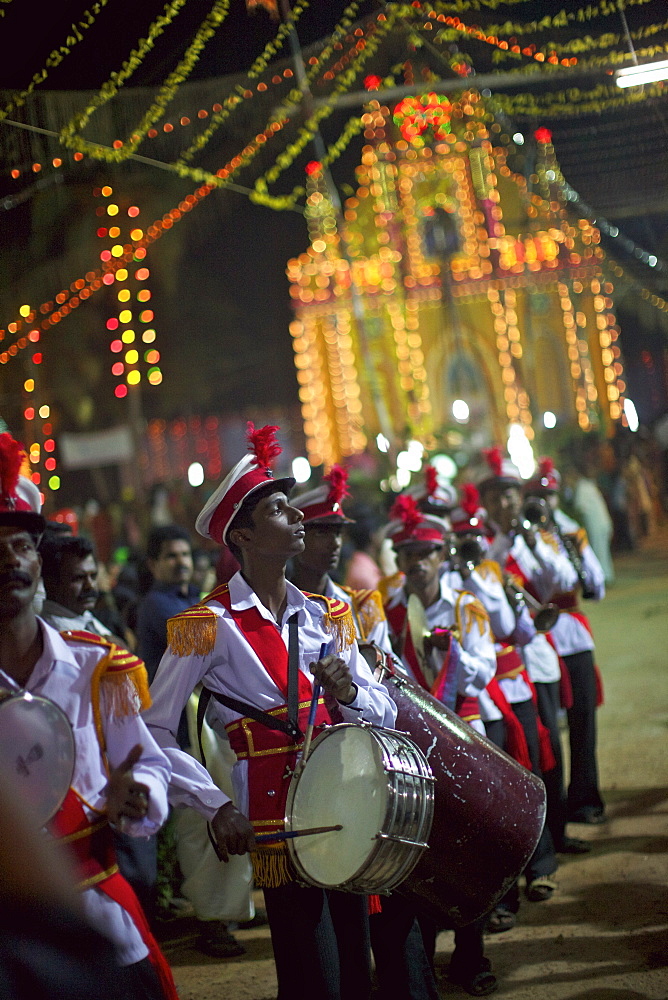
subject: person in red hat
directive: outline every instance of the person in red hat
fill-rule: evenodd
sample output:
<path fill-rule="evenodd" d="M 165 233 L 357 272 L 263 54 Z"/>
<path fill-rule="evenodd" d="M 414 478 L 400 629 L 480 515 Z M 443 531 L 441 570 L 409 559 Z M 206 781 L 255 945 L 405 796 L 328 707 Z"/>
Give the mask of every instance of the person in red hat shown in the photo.
<path fill-rule="evenodd" d="M 288 500 L 293 478 L 275 479 L 270 465 L 280 452 L 275 427 L 256 428 L 249 424 L 250 452 L 235 465 L 199 514 L 195 527 L 203 536 L 228 545 L 242 570 L 193 608 L 169 620 L 169 645 L 151 688 L 153 703 L 146 720 L 173 764 L 170 799 L 174 805 L 191 805 L 208 818 L 222 858 L 252 851 L 256 885 L 263 887 L 277 971 L 279 1000 L 305 1000 L 314 996 L 335 1000 L 368 996 L 371 988 L 366 897 L 302 886 L 296 882 L 284 841 L 255 852 L 255 834 L 283 831 L 287 794 L 307 726 L 314 678 L 326 693 L 317 702 L 316 728 L 332 721 L 332 716 L 392 727 L 397 711 L 385 688 L 374 680 L 354 641 L 354 625 L 349 606 L 336 598 L 308 598 L 285 578 L 286 564 L 305 550 L 303 513 Z M 208 711 L 213 726 L 224 726 L 238 759 L 233 774 L 238 810 L 196 760 L 178 748 L 175 737 L 180 714 L 193 689 L 199 684 L 212 693 Z"/>
<path fill-rule="evenodd" d="M 393 654 L 380 592 L 370 589 L 355 589 L 337 585 L 330 575 L 338 567 L 346 524 L 354 523 L 344 513 L 343 502 L 349 495 L 347 485 L 347 470 L 334 464 L 319 486 L 295 498 L 304 516 L 305 550 L 292 560 L 291 581 L 303 591 L 350 601 L 358 644 L 373 663 Z M 370 915 L 370 934 L 378 984 L 382 996 L 400 996 L 412 1000 L 438 1000 L 438 991 L 433 973 L 426 956 L 420 929 L 413 909 L 402 896 L 394 893 L 383 897 L 380 912 Z"/>
<path fill-rule="evenodd" d="M 103 638 L 86 632 L 58 632 L 34 614 L 33 601 L 42 565 L 36 546 L 45 528 L 38 491 L 30 481 L 20 476 L 21 448 L 7 433 L 0 435 L 0 687 L 19 698 L 29 694 L 53 702 L 63 711 L 74 731 L 75 751 L 69 789 L 63 789 L 64 800 L 46 829 L 70 854 L 79 879 L 83 912 L 90 923 L 113 942 L 118 964 L 126 968 L 135 994 L 155 1000 L 176 1000 L 176 991 L 169 967 L 150 931 L 135 894 L 119 872 L 114 853 L 111 824 L 134 836 L 145 837 L 156 832 L 166 818 L 169 765 L 147 730 L 138 712 L 149 703 L 146 671 L 139 658 Z M 60 778 L 60 759 L 44 761 L 52 769 L 53 782 Z M 17 737 L 32 734 L 21 729 Z M 9 771 L 11 761 L 2 762 Z"/>
<path fill-rule="evenodd" d="M 451 589 L 447 574 L 442 572 L 450 526 L 443 518 L 422 512 L 413 496 L 401 494 L 390 512 L 391 520 L 385 531 L 395 550 L 399 573 L 385 581 L 386 610 L 393 646 L 409 676 L 484 735 L 478 697 L 493 676 L 496 664 L 492 635 L 486 611 L 473 594 Z M 485 922 L 484 918 L 467 927 L 455 929 L 455 947 L 449 967 L 449 978 L 473 995 L 485 996 L 497 989 L 497 982 L 484 951 L 483 933 Z M 420 922 L 427 952 L 433 961 L 438 926 L 427 914 L 420 914 Z M 425 636 L 412 634 L 408 601 L 418 599 L 424 611 Z"/>
<path fill-rule="evenodd" d="M 357 589 L 337 584 L 330 575 L 339 565 L 346 526 L 355 522 L 344 513 L 343 500 L 349 496 L 347 470 L 335 463 L 324 478 L 321 485 L 296 497 L 295 501 L 302 512 L 305 532 L 304 550 L 293 558 L 290 578 L 302 591 L 350 602 L 358 642 L 366 644 L 376 643 L 380 648 L 391 652 L 382 601 L 379 592 L 369 588 Z"/>
<path fill-rule="evenodd" d="M 555 760 L 550 733 L 543 725 L 538 711 L 539 693 L 535 685 L 558 684 L 560 677 L 559 660 L 547 638 L 534 630 L 530 633 L 526 606 L 517 587 L 523 588 L 538 604 L 544 604 L 565 582 L 573 579 L 572 567 L 560 555 L 547 534 L 540 532 L 538 524 L 529 523 L 523 513 L 522 480 L 518 470 L 498 447 L 484 450 L 484 468 L 477 485 L 483 505 L 487 512 L 486 535 L 489 545 L 487 557 L 500 565 L 504 582 L 517 589 L 517 626 L 511 635 L 497 642 L 497 669 L 494 683 L 488 687 L 486 700 L 482 706 L 488 737 L 541 777 L 555 768 Z M 538 902 L 550 899 L 557 887 L 554 876 L 557 870 L 556 845 L 547 824 L 539 843 L 526 869 L 526 895 L 529 901 Z M 501 904 L 509 911 L 506 921 L 511 926 L 520 902 L 515 889 Z"/>
<path fill-rule="evenodd" d="M 579 603 L 578 597 L 600 601 L 605 595 L 605 574 L 588 540 L 586 532 L 559 508 L 561 477 L 550 457 L 540 459 L 536 474 L 524 485 L 525 498 L 537 498 L 546 504 L 549 512 L 548 525 L 563 556 L 570 561 L 577 576 L 575 585 L 552 595 L 551 600 L 558 605 L 562 612 L 551 632 L 555 647 L 567 669 L 567 712 L 570 748 L 570 778 L 566 801 L 561 808 L 563 821 L 600 825 L 605 819 L 604 804 L 599 788 L 596 754 L 596 709 L 602 702 L 602 686 L 594 658 L 594 644 L 591 626 Z"/>

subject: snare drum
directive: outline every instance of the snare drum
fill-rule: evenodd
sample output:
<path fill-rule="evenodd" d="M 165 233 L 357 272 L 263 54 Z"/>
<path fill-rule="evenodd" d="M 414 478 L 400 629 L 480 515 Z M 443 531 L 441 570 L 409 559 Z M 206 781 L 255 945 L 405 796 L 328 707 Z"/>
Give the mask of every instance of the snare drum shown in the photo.
<path fill-rule="evenodd" d="M 398 885 L 411 871 L 426 848 L 433 817 L 434 790 L 431 770 L 425 756 L 412 739 L 402 733 L 365 725 L 341 724 L 326 729 L 313 743 L 306 764 L 292 776 L 287 800 L 285 825 L 287 831 L 342 824 L 342 830 L 288 840 L 290 855 L 298 876 L 310 885 L 362 893 L 384 893 Z"/>
<path fill-rule="evenodd" d="M 75 758 L 75 743 L 71 726 L 64 712 L 52 700 L 23 691 L 15 693 L 0 688 L 0 768 L 12 783 L 38 827 L 44 826 L 56 813 L 65 799 L 73 777 Z"/>

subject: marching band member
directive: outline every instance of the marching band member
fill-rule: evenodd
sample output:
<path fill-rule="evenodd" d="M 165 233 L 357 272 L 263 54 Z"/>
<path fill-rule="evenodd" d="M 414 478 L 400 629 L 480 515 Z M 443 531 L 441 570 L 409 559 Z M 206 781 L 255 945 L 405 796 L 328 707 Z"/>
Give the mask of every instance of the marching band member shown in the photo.
<path fill-rule="evenodd" d="M 290 776 L 297 762 L 313 691 L 313 674 L 326 693 L 318 702 L 316 726 L 331 721 L 333 713 L 347 721 L 366 721 L 391 728 L 397 712 L 386 690 L 376 682 L 354 643 L 354 628 L 348 604 L 322 596 L 308 598 L 285 579 L 286 563 L 304 550 L 303 515 L 287 498 L 295 482 L 290 478 L 275 480 L 269 465 L 280 452 L 273 426 L 256 430 L 249 423 L 250 452 L 236 464 L 211 497 L 197 518 L 196 528 L 204 537 L 227 543 L 242 569 L 195 607 L 173 618 L 168 625 L 169 645 L 152 686 L 153 706 L 146 719 L 173 765 L 170 801 L 197 808 L 210 822 L 222 858 L 252 851 L 256 884 L 263 887 L 277 970 L 279 1000 L 304 1000 L 313 996 L 336 1000 L 369 996 L 371 986 L 366 896 L 302 887 L 294 880 L 284 843 L 254 852 L 256 832 L 281 833 Z M 177 747 L 175 735 L 180 713 L 196 684 L 212 692 L 208 715 L 215 730 L 225 728 L 238 760 L 232 774 L 239 809 L 212 782 L 204 767 Z M 334 640 L 337 652 L 321 655 L 321 650 Z"/>
<path fill-rule="evenodd" d="M 497 643 L 497 667 L 495 683 L 488 688 L 491 704 L 487 706 L 487 735 L 541 777 L 554 768 L 555 760 L 550 733 L 542 724 L 538 710 L 538 695 L 533 685 L 533 679 L 551 683 L 560 681 L 559 662 L 547 641 L 533 630 L 533 637 L 522 622 L 526 620 L 526 609 L 519 606 L 516 630 L 507 640 Z M 537 601 L 545 601 L 566 581 L 573 582 L 572 568 L 538 532 L 534 526 L 525 526 L 521 520 L 522 491 L 519 470 L 495 448 L 484 451 L 487 468 L 478 484 L 481 501 L 487 511 L 488 558 L 498 563 L 505 578 L 506 574 Z M 538 845 L 526 869 L 526 895 L 529 901 L 540 902 L 551 898 L 557 886 L 554 876 L 558 866 L 550 829 L 547 823 Z M 511 894 L 501 905 L 510 912 L 504 915 L 506 925 L 495 929 L 502 930 L 512 926 L 518 905 L 516 895 Z M 519 721 L 521 729 L 517 728 L 512 715 Z"/>
<path fill-rule="evenodd" d="M 605 575 L 583 529 L 559 508 L 560 475 L 550 458 L 542 458 L 535 477 L 525 484 L 525 497 L 537 496 L 547 503 L 550 515 L 548 524 L 563 556 L 571 562 L 577 578 L 572 586 L 560 590 L 550 598 L 562 611 L 551 633 L 556 650 L 566 666 L 571 695 L 567 709 L 570 747 L 570 779 L 567 797 L 567 817 L 569 821 L 594 824 L 604 822 L 604 804 L 599 790 L 596 754 L 596 707 L 602 703 L 602 687 L 594 659 L 594 645 L 590 623 L 578 604 L 578 594 L 587 599 L 600 600 L 605 596 Z"/>
<path fill-rule="evenodd" d="M 146 671 L 140 659 L 104 638 L 87 632 L 66 631 L 61 634 L 35 615 L 32 602 L 40 578 L 41 561 L 36 547 L 46 524 L 40 512 L 39 493 L 33 483 L 20 476 L 21 448 L 7 433 L 0 437 L 0 687 L 12 692 L 28 692 L 54 701 L 66 715 L 74 732 L 75 748 L 74 771 L 66 799 L 46 829 L 71 855 L 79 881 L 83 911 L 90 924 L 113 942 L 118 964 L 127 969 L 126 976 L 136 995 L 157 1000 L 176 1000 L 176 991 L 169 967 L 152 934 L 135 894 L 117 870 L 110 823 L 139 838 L 155 833 L 166 819 L 169 764 L 149 734 L 138 712 L 149 703 Z"/>
<path fill-rule="evenodd" d="M 453 590 L 441 570 L 449 524 L 441 518 L 420 512 L 414 497 L 404 494 L 398 497 L 390 514 L 392 520 L 385 531 L 395 549 L 399 573 L 384 583 L 387 616 L 394 648 L 408 674 L 478 731 L 484 733 L 477 698 L 494 674 L 496 662 L 488 615 L 473 594 Z M 497 989 L 497 981 L 484 954 L 483 932 L 486 920 L 485 916 L 472 924 L 455 930 L 455 947 L 449 967 L 449 978 L 474 996 L 485 996 Z M 412 635 L 408 607 L 412 594 L 424 608 L 427 635 Z M 429 916 L 421 915 L 420 920 L 427 953 L 433 957 L 438 926 Z"/>
<path fill-rule="evenodd" d="M 372 647 L 374 655 L 392 655 L 387 622 L 379 591 L 356 590 L 338 585 L 329 574 L 335 571 L 339 563 L 345 526 L 351 522 L 344 512 L 342 502 L 349 494 L 347 488 L 347 471 L 335 464 L 318 487 L 299 495 L 295 500 L 304 516 L 305 540 L 304 550 L 293 558 L 290 576 L 293 583 L 305 592 L 312 592 L 350 602 L 358 644 L 362 650 Z M 420 928 L 413 905 L 407 897 L 394 893 L 383 897 L 379 912 L 373 912 L 370 918 L 370 933 L 380 997 L 384 1000 L 438 1000 L 439 995 L 432 969 L 426 956 Z"/>

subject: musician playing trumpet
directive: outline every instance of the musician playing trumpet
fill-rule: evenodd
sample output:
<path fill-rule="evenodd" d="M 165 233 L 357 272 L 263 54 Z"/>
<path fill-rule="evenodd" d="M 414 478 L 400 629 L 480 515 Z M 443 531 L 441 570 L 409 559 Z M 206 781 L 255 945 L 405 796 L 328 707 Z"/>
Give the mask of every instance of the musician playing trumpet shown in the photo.
<path fill-rule="evenodd" d="M 539 501 L 545 505 L 547 526 L 562 557 L 570 562 L 576 577 L 571 586 L 561 588 L 550 598 L 562 610 L 551 633 L 555 646 L 567 669 L 566 703 L 570 746 L 570 779 L 565 807 L 568 821 L 595 824 L 604 822 L 604 806 L 599 789 L 596 755 L 596 709 L 602 700 L 601 684 L 594 658 L 594 644 L 589 621 L 579 606 L 578 597 L 599 600 L 605 596 L 605 575 L 583 529 L 559 508 L 560 475 L 550 458 L 541 458 L 535 476 L 525 484 L 525 503 Z"/>
<path fill-rule="evenodd" d="M 401 494 L 390 512 L 391 521 L 385 531 L 395 551 L 399 572 L 381 583 L 393 647 L 407 673 L 479 732 L 484 733 L 478 699 L 496 669 L 492 635 L 486 611 L 473 594 L 453 590 L 443 569 L 449 525 L 443 518 L 421 512 L 413 495 Z M 449 967 L 449 978 L 474 995 L 486 995 L 496 989 L 496 978 L 484 953 L 483 929 L 485 917 L 455 931 L 455 947 Z M 437 925 L 422 914 L 420 922 L 427 952 L 433 958 Z"/>

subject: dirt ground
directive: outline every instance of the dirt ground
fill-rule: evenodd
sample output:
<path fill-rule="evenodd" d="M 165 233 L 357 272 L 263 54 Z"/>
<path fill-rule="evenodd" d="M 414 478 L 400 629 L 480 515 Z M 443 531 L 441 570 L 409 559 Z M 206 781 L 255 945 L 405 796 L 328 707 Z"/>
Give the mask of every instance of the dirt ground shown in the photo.
<path fill-rule="evenodd" d="M 571 826 L 569 832 L 592 842 L 592 854 L 577 857 L 563 856 L 558 875 L 559 889 L 550 901 L 537 904 L 523 903 L 515 930 L 487 938 L 486 949 L 499 981 L 498 1000 L 668 1000 L 668 741 L 668 527 L 636 552 L 616 559 L 617 580 L 602 603 L 588 607 L 597 643 L 597 654 L 605 685 L 605 704 L 599 711 L 599 767 L 608 820 L 603 826 Z M 236 932 L 248 951 L 242 958 L 222 961 L 205 958 L 193 948 L 194 930 L 186 919 L 165 927 L 164 942 L 182 1000 L 272 1000 L 277 993 L 268 928 Z M 447 980 L 446 971 L 452 947 L 452 933 L 443 933 L 438 939 L 437 968 L 442 998 L 467 996 Z"/>

